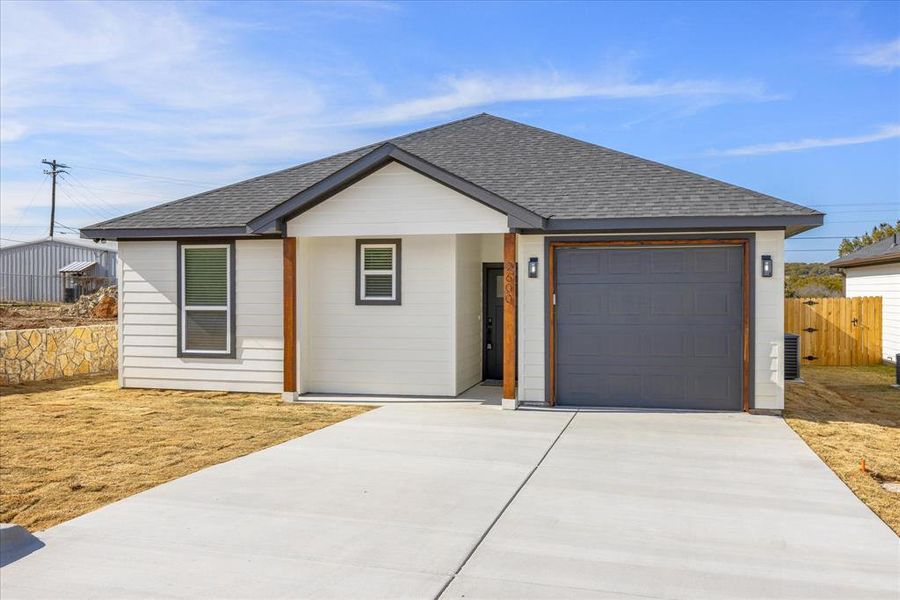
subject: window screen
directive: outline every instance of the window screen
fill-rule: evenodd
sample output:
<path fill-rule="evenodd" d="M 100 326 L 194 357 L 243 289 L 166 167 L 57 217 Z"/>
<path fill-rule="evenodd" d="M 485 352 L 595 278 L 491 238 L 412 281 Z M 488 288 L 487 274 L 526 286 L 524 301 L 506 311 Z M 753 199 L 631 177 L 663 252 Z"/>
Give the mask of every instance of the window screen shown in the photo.
<path fill-rule="evenodd" d="M 373 240 L 369 241 L 361 240 L 358 244 L 358 273 L 359 277 L 357 302 L 364 304 L 375 304 L 379 303 L 392 304 L 399 304 L 399 240 Z"/>
<path fill-rule="evenodd" d="M 201 353 L 228 354 L 231 350 L 230 312 L 231 282 L 230 271 L 231 247 L 227 245 L 182 246 L 182 273 L 181 288 L 182 308 L 181 321 L 182 353 Z"/>

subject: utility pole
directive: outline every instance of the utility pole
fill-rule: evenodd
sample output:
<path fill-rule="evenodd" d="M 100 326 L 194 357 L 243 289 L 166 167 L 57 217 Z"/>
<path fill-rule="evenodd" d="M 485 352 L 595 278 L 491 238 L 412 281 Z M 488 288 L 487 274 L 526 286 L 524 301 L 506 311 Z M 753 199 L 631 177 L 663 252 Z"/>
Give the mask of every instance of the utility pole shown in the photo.
<path fill-rule="evenodd" d="M 50 161 L 42 158 L 42 164 L 50 166 L 50 170 L 44 170 L 43 174 L 52 176 L 51 207 L 49 231 L 49 236 L 52 238 L 54 234 L 55 216 L 56 193 L 57 175 L 61 173 L 68 173 L 63 169 L 70 168 L 66 165 L 59 163 L 54 159 Z"/>

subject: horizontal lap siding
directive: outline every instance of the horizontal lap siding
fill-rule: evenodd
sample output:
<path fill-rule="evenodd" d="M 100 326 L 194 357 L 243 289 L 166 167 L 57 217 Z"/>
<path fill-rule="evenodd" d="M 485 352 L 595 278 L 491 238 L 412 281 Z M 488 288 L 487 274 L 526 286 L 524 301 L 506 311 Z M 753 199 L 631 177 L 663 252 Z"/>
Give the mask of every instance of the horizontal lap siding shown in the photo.
<path fill-rule="evenodd" d="M 307 254 L 307 307 L 306 356 L 302 356 L 306 378 L 303 389 L 307 392 L 415 395 L 455 395 L 453 340 L 453 292 L 452 288 L 455 240 L 451 235 L 402 237 L 401 246 L 401 305 L 355 305 L 356 247 L 354 237 L 309 238 L 302 248 Z"/>
<path fill-rule="evenodd" d="M 120 367 L 123 386 L 195 390 L 216 390 L 250 392 L 280 392 L 282 385 L 282 281 L 280 240 L 236 241 L 235 254 L 236 314 L 236 359 L 177 358 L 177 244 L 173 241 L 147 242 L 123 242 L 118 246 L 122 264 L 121 320 L 122 358 Z"/>
<path fill-rule="evenodd" d="M 482 320 L 483 308 L 481 247 L 483 242 L 480 235 L 461 235 L 456 238 L 456 394 L 461 393 L 482 380 Z"/>
<path fill-rule="evenodd" d="M 882 296 L 882 358 L 894 362 L 896 354 L 900 352 L 900 263 L 859 267 L 846 270 L 846 297 L 871 296 Z"/>

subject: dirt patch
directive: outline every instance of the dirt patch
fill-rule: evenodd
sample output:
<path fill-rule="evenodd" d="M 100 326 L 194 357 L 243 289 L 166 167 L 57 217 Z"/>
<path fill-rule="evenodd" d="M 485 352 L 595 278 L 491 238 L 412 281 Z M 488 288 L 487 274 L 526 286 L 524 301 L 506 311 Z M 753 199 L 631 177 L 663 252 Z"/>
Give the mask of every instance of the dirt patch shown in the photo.
<path fill-rule="evenodd" d="M 787 382 L 785 398 L 785 420 L 848 486 L 866 504 L 900 536 L 900 496 L 882 487 L 883 482 L 900 482 L 900 391 L 889 386 L 895 380 L 893 367 L 884 366 L 864 367 L 804 367 L 801 375 L 806 383 Z M 866 466 L 865 473 L 860 469 L 863 459 Z"/>
<path fill-rule="evenodd" d="M 116 378 L 105 375 L 0 387 L 0 522 L 15 523 L 33 531 L 45 529 L 115 501 L 192 472 L 292 439 L 367 411 L 370 407 L 323 404 L 283 404 L 278 395 L 134 389 L 119 389 Z"/>
<path fill-rule="evenodd" d="M 0 304 L 0 329 L 35 329 L 51 327 L 65 327 L 104 323 L 114 323 L 116 318 L 96 318 L 89 314 L 71 314 L 69 305 L 63 304 Z"/>

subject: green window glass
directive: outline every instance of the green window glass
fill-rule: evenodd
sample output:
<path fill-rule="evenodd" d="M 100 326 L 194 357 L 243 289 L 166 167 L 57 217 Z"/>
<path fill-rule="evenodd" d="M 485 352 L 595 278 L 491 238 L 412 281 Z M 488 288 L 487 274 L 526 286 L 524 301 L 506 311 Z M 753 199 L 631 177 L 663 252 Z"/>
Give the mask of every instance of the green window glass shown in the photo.
<path fill-rule="evenodd" d="M 230 259 L 231 247 L 224 245 L 208 246 L 182 246 L 182 278 L 181 282 L 182 306 L 182 353 L 230 353 L 230 342 Z"/>

